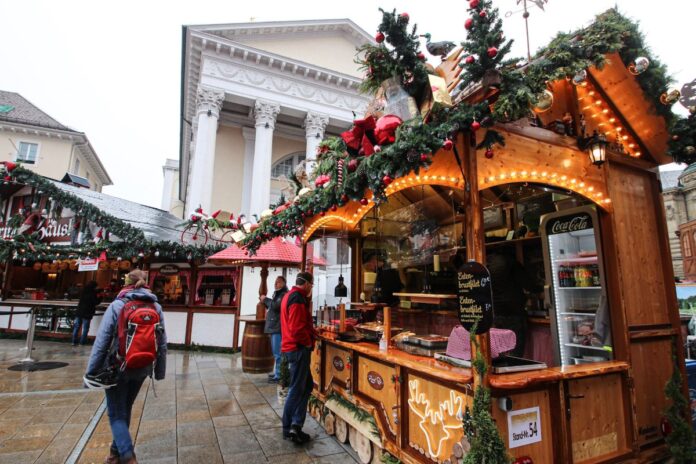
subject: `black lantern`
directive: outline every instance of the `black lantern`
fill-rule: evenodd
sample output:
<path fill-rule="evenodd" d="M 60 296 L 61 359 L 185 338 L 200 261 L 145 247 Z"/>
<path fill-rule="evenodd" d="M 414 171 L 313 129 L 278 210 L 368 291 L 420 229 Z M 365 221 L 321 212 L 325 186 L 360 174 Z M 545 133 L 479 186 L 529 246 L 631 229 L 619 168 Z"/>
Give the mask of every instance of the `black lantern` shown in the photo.
<path fill-rule="evenodd" d="M 344 283 L 344 277 L 340 274 L 338 279 L 338 283 L 335 288 L 334 291 L 334 296 L 337 297 L 347 297 L 347 293 L 348 289 Z"/>
<path fill-rule="evenodd" d="M 595 130 L 592 136 L 580 140 L 580 149 L 587 150 L 591 163 L 599 167 L 606 161 L 606 149 L 609 144 L 604 134 L 599 133 Z"/>

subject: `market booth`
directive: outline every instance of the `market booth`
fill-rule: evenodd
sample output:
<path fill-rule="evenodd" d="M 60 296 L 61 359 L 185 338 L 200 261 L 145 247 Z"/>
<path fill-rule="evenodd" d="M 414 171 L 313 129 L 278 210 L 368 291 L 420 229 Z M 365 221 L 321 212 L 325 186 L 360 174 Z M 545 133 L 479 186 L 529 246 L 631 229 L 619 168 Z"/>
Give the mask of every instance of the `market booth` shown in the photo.
<path fill-rule="evenodd" d="M 310 193 L 308 206 L 299 195 L 296 214 L 304 216 L 302 240 L 310 251 L 333 239 L 349 249 L 348 270 L 352 283 L 347 299 L 334 310 L 313 299 L 320 335 L 311 360 L 315 389 L 309 409 L 331 434 L 351 443 L 363 462 L 378 462 L 384 450 L 404 462 L 458 463 L 472 445 L 466 432 L 478 386 L 489 387 L 493 398 L 491 413 L 508 453 L 519 462 L 653 462 L 667 456 L 662 433 L 668 404 L 664 387 L 683 358 L 679 316 L 656 167 L 666 162 L 667 125 L 639 85 L 634 71 L 614 53 L 601 70 L 591 66 L 579 79 L 558 79 L 547 85 L 552 96 L 533 118 L 491 125 L 504 139 L 506 145 L 477 150 L 475 146 L 486 143 L 484 131 L 460 130 L 438 150 L 422 157 L 423 165 L 398 175 L 384 174 L 379 193 L 368 188 L 360 200 L 345 195 L 329 207 L 321 203 L 331 194 Z M 316 186 L 332 181 L 331 169 L 338 169 L 338 185 L 346 181 L 344 166 L 352 162 L 351 141 L 368 124 L 361 119 L 343 139 L 349 151 L 341 155 L 339 142 L 327 142 L 325 152 L 340 161 L 321 159 Z M 467 53 L 455 51 L 436 70 L 450 90 L 455 88 Z M 496 86 L 471 85 L 454 100 L 460 105 L 495 100 Z M 479 349 L 490 368 L 486 376 L 471 367 L 472 351 Z M 260 234 L 272 232 L 275 224 L 262 224 Z M 471 337 L 472 321 L 478 321 L 479 336 Z M 384 22 L 379 31 L 387 32 L 395 24 Z M 372 167 L 382 160 L 370 157 Z M 605 137 L 582 137 L 594 133 Z"/>

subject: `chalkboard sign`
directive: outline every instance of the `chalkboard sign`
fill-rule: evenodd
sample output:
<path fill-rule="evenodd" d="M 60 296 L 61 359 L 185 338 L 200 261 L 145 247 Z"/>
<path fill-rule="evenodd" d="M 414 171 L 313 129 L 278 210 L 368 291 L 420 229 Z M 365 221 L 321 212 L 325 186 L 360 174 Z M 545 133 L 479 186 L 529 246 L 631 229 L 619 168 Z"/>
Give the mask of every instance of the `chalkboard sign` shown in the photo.
<path fill-rule="evenodd" d="M 490 273 L 486 267 L 479 263 L 471 261 L 462 265 L 458 271 L 457 276 L 458 308 L 458 314 L 460 322 L 464 328 L 470 331 L 476 322 L 478 322 L 476 334 L 481 334 L 486 332 L 490 329 L 493 319 L 493 311 L 491 278 Z"/>

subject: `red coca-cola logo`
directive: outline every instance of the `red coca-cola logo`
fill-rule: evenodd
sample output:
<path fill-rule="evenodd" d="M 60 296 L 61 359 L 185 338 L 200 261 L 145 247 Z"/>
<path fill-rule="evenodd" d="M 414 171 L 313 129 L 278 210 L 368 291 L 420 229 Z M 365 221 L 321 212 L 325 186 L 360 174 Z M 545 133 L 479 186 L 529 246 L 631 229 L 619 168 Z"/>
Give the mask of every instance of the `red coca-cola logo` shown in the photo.
<path fill-rule="evenodd" d="M 374 371 L 369 371 L 367 374 L 367 380 L 371 387 L 377 390 L 382 390 L 384 387 L 384 381 L 381 375 Z"/>
<path fill-rule="evenodd" d="M 334 356 L 333 360 L 333 364 L 334 368 L 338 371 L 343 371 L 345 366 L 343 360 L 338 356 Z"/>

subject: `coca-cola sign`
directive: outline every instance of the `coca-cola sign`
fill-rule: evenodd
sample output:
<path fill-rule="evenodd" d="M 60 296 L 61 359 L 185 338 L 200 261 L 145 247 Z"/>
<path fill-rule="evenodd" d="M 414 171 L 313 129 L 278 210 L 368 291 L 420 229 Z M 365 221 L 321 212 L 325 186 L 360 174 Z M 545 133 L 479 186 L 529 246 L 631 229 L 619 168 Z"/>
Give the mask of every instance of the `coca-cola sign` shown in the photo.
<path fill-rule="evenodd" d="M 333 365 L 336 370 L 340 372 L 344 370 L 345 366 L 343 360 L 338 356 L 334 356 L 333 361 Z"/>
<path fill-rule="evenodd" d="M 593 228 L 592 219 L 590 214 L 584 212 L 568 216 L 559 217 L 552 220 L 547 224 L 546 229 L 548 235 L 559 234 L 579 231 Z"/>
<path fill-rule="evenodd" d="M 382 390 L 384 387 L 384 381 L 381 375 L 374 371 L 369 371 L 367 374 L 367 381 L 371 387 L 377 390 Z"/>

